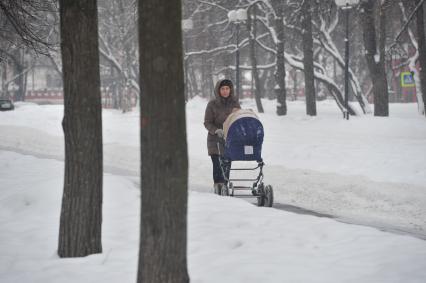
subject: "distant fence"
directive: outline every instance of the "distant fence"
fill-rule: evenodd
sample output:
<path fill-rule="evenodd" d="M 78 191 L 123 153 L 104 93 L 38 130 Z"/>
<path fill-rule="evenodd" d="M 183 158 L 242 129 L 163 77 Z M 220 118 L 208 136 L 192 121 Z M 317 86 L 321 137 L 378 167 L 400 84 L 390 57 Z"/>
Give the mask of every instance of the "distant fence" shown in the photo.
<path fill-rule="evenodd" d="M 41 104 L 63 104 L 64 98 L 62 89 L 56 90 L 46 90 L 30 90 L 26 92 L 25 101 L 30 102 Z M 119 103 L 126 106 L 124 107 L 135 107 L 137 103 L 137 93 L 131 90 L 127 90 L 125 94 L 122 95 L 120 99 L 118 99 Z M 101 90 L 102 108 L 113 108 L 114 104 L 114 98 L 112 92 L 102 88 Z"/>

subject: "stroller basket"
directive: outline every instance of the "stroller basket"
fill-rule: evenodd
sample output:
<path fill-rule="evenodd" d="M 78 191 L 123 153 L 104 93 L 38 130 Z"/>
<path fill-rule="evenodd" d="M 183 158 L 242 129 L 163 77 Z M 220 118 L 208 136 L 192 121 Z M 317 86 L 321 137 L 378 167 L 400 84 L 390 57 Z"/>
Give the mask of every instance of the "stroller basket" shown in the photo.
<path fill-rule="evenodd" d="M 256 161 L 261 162 L 262 160 L 261 154 L 264 135 L 263 127 L 255 113 L 250 110 L 239 110 L 239 111 L 232 113 L 227 119 L 224 124 L 225 143 L 224 154 L 223 153 L 224 158 L 233 161 Z"/>

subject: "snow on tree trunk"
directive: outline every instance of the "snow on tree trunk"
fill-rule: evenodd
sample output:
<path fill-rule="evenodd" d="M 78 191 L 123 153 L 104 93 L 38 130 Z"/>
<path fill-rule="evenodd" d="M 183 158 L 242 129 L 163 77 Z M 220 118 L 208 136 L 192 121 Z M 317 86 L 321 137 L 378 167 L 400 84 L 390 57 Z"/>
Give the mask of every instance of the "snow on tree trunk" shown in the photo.
<path fill-rule="evenodd" d="M 100 83 L 96 0 L 60 0 L 61 30 L 61 40 L 64 86 L 64 110 L 63 127 L 65 139 L 65 168 L 64 189 L 61 212 L 58 253 L 60 257 L 80 257 L 102 252 L 101 235 L 102 211 L 102 179 L 103 175 L 102 154 L 102 127 Z"/>
<path fill-rule="evenodd" d="M 137 281 L 153 283 L 182 282 L 189 282 L 187 267 L 187 209 L 188 163 L 186 136 L 185 105 L 182 48 L 181 17 L 181 2 L 165 0 L 138 0 L 139 21 L 138 25 L 139 41 L 141 96 L 140 104 L 141 134 L 141 218 L 138 275 Z"/>

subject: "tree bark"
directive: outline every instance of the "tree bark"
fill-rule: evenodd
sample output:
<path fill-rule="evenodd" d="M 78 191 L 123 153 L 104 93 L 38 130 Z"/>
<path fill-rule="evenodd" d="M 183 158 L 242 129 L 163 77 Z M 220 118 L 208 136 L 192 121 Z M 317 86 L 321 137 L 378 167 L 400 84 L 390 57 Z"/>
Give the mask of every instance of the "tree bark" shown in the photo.
<path fill-rule="evenodd" d="M 141 96 L 141 218 L 138 282 L 157 283 L 178 282 L 189 282 L 187 267 L 186 245 L 187 237 L 187 204 L 188 166 L 186 134 L 184 84 L 182 52 L 181 13 L 181 1 L 159 0 L 139 0 L 138 12 L 139 16 L 138 30 L 139 38 Z"/>
<path fill-rule="evenodd" d="M 277 107 L 276 112 L 278 116 L 282 116 L 287 114 L 286 95 L 286 87 L 285 78 L 286 74 L 285 70 L 284 47 L 284 33 L 283 10 L 283 2 L 276 2 L 274 9 L 277 15 L 275 20 L 275 24 L 277 32 L 277 47 L 276 69 L 275 76 L 276 86 L 275 90 L 277 95 Z"/>
<path fill-rule="evenodd" d="M 314 77 L 313 40 L 312 28 L 311 11 L 311 5 L 310 0 L 305 0 L 302 7 L 303 11 L 303 18 L 302 22 L 303 28 L 303 51 L 304 55 L 303 62 L 304 65 L 305 83 L 306 113 L 311 116 L 316 116 L 316 107 L 315 90 Z"/>
<path fill-rule="evenodd" d="M 373 85 L 374 105 L 374 116 L 389 116 L 389 102 L 387 84 L 387 80 L 385 70 L 385 50 L 386 28 L 386 0 L 384 4 L 377 3 L 379 10 L 379 38 L 377 38 L 375 20 L 376 1 L 372 0 L 368 0 L 361 3 L 363 12 L 362 15 L 362 22 L 365 51 L 365 56 L 372 81 Z M 379 46 L 377 51 L 377 40 L 379 45 Z"/>
<path fill-rule="evenodd" d="M 424 111 L 423 113 L 426 117 L 426 41 L 425 37 L 426 37 L 425 31 L 424 20 L 424 9 L 425 3 L 423 6 L 418 9 L 416 13 L 417 35 L 418 44 L 419 60 L 419 64 L 421 88 L 424 107 L 423 106 Z M 421 0 L 415 0 L 416 6 Z"/>
<path fill-rule="evenodd" d="M 18 88 L 15 98 L 16 101 L 24 101 L 25 99 L 25 84 L 24 80 L 25 78 L 24 71 L 25 67 L 24 64 L 25 64 L 22 52 L 24 51 L 20 49 L 19 48 L 16 52 L 17 63 L 15 69 L 16 73 L 14 74 L 19 76 L 17 78 L 15 81 Z"/>
<path fill-rule="evenodd" d="M 58 253 L 60 257 L 80 257 L 102 252 L 101 235 L 102 209 L 102 127 L 98 42 L 97 19 L 97 0 L 60 0 L 60 13 L 61 43 L 63 66 L 64 90 L 64 110 L 63 127 L 65 139 L 65 175 L 60 224 Z"/>

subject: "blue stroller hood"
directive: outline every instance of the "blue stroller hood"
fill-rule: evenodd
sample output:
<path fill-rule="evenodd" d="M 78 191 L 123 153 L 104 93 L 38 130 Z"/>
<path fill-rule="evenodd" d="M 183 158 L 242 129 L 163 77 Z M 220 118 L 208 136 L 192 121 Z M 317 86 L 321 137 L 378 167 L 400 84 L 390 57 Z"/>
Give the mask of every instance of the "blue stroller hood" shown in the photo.
<path fill-rule="evenodd" d="M 238 110 L 229 115 L 223 125 L 225 137 L 225 148 L 224 157 L 231 161 L 262 161 L 261 153 L 264 134 L 263 127 L 256 114 L 251 110 Z"/>

